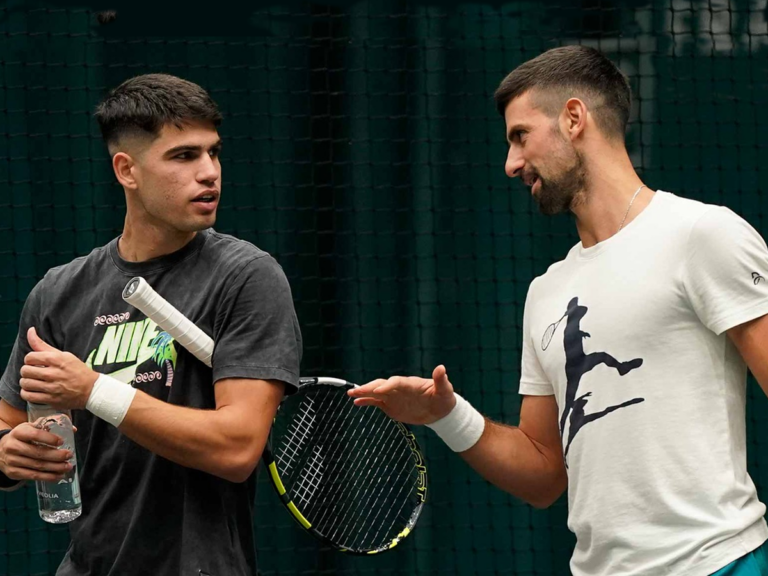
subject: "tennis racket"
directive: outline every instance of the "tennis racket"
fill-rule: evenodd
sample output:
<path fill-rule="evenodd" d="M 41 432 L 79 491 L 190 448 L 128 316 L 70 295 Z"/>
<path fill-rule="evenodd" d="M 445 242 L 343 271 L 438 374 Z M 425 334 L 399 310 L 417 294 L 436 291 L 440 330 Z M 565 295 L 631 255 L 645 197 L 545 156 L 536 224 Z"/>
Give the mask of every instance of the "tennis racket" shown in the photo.
<path fill-rule="evenodd" d="M 541 342 L 542 350 L 546 350 L 551 342 L 552 339 L 559 325 L 563 319 L 567 316 L 568 312 L 566 312 L 557 322 L 549 325 L 544 334 Z"/>
<path fill-rule="evenodd" d="M 426 500 L 426 468 L 415 437 L 404 425 L 391 419 L 375 407 L 355 407 L 346 392 L 357 385 L 338 379 L 325 377 L 301 378 L 298 392 L 285 398 L 279 406 L 263 456 L 272 483 L 285 507 L 302 527 L 327 544 L 339 550 L 355 554 L 376 554 L 393 548 L 413 530 Z M 214 348 L 213 340 L 163 298 L 142 278 L 133 278 L 122 291 L 124 300 L 142 312 L 196 357 L 210 367 Z"/>

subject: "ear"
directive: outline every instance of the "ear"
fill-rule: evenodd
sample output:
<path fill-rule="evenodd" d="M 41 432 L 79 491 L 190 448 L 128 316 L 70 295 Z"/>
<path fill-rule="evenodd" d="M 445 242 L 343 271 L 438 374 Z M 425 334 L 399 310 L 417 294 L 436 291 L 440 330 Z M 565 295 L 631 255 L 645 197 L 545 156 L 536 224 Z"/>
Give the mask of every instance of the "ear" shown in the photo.
<path fill-rule="evenodd" d="M 586 127 L 588 114 L 588 110 L 586 104 L 580 98 L 570 98 L 565 104 L 561 118 L 561 126 L 566 134 L 567 134 L 573 142 L 583 131 Z"/>
<path fill-rule="evenodd" d="M 133 158 L 128 154 L 124 152 L 116 152 L 112 159 L 112 164 L 114 172 L 118 181 L 124 188 L 132 190 L 137 189 L 138 185 L 135 174 L 135 170 L 136 164 Z"/>

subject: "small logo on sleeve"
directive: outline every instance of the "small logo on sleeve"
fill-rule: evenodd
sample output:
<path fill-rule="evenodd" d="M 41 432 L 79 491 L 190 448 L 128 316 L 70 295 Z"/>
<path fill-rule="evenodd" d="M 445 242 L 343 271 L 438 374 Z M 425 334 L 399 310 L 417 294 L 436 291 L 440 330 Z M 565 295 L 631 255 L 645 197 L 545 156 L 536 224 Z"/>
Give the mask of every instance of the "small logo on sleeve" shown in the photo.
<path fill-rule="evenodd" d="M 754 285 L 758 285 L 761 281 L 765 280 L 765 278 L 757 272 L 752 272 L 752 277 Z"/>

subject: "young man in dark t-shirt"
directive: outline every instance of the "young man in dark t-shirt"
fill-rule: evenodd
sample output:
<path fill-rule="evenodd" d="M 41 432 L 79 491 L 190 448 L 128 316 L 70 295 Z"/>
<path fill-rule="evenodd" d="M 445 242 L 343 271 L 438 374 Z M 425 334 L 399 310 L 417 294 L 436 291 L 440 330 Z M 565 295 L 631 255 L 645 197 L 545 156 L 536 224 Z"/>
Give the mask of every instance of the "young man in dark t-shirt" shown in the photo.
<path fill-rule="evenodd" d="M 57 480 L 68 470 L 68 452 L 35 444 L 55 445 L 56 437 L 25 422 L 27 401 L 73 410 L 83 506 L 83 515 L 71 524 L 72 543 L 56 575 L 143 576 L 250 576 L 257 572 L 252 530 L 255 471 L 280 399 L 298 384 L 301 338 L 287 279 L 275 260 L 252 244 L 212 231 L 221 189 L 219 110 L 201 87 L 170 75 L 152 74 L 130 79 L 114 90 L 97 108 L 96 116 L 109 149 L 116 177 L 125 190 L 127 212 L 122 236 L 86 256 L 49 271 L 28 296 L 22 314 L 18 336 L 0 384 L 0 483 L 8 488 L 23 480 Z M 120 297 L 123 287 L 134 276 L 141 276 L 217 342 L 210 370 Z"/>

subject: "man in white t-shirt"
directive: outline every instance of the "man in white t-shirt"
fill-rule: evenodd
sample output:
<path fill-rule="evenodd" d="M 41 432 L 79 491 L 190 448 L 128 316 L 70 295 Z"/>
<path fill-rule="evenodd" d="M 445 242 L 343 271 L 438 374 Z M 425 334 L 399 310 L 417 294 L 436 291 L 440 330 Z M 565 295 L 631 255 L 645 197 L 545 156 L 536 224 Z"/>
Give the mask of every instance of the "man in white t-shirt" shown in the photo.
<path fill-rule="evenodd" d="M 568 487 L 570 528 L 578 538 L 570 566 L 575 576 L 738 576 L 768 574 L 768 534 L 762 505 L 746 469 L 745 405 L 747 365 L 765 390 L 768 382 L 768 247 L 752 226 L 726 208 L 699 203 L 646 187 L 633 169 L 623 141 L 631 104 L 627 78 L 605 57 L 590 47 L 572 46 L 553 49 L 517 68 L 502 81 L 494 97 L 505 120 L 509 150 L 505 168 L 508 176 L 523 179 L 543 213 L 573 212 L 581 242 L 530 286 L 525 308 L 520 393 L 524 396 L 517 428 L 486 420 L 454 391 L 443 366 L 435 368 L 431 379 L 404 377 L 376 380 L 349 393 L 358 405 L 376 405 L 397 420 L 430 426 L 484 478 L 537 507 L 549 507 Z"/>

